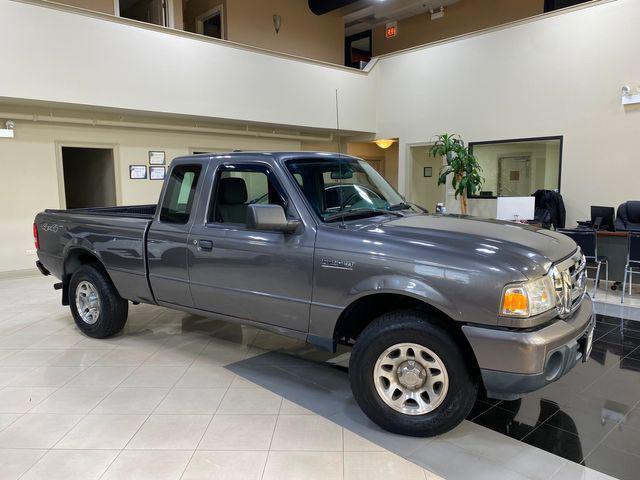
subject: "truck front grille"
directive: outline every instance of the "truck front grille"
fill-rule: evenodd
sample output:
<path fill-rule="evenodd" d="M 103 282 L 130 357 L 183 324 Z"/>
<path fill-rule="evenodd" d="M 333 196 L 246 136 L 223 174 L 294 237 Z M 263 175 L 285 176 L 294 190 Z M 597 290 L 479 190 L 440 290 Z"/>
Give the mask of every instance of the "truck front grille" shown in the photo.
<path fill-rule="evenodd" d="M 574 254 L 566 260 L 562 261 L 553 267 L 553 274 L 556 297 L 556 306 L 560 317 L 564 318 L 572 314 L 580 306 L 586 290 L 586 260 L 579 247 Z"/>

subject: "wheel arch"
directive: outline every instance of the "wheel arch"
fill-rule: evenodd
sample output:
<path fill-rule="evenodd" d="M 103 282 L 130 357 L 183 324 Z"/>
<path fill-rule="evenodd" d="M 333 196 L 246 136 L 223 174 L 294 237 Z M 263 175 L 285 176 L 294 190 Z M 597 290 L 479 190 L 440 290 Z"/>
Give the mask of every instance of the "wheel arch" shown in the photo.
<path fill-rule="evenodd" d="M 440 327 L 451 335 L 461 347 L 466 357 L 472 362 L 474 370 L 479 374 L 479 368 L 476 357 L 468 340 L 462 331 L 463 322 L 455 319 L 442 309 L 423 298 L 416 297 L 403 292 L 376 292 L 361 296 L 348 305 L 341 313 L 334 327 L 333 339 L 334 344 L 355 342 L 362 331 L 377 318 L 386 313 L 401 310 L 409 310 L 418 311 L 426 315 Z"/>
<path fill-rule="evenodd" d="M 106 271 L 103 263 L 97 253 L 85 247 L 79 246 L 73 246 L 68 248 L 64 256 L 63 269 L 63 276 L 62 280 L 63 284 L 62 295 L 62 305 L 69 305 L 69 286 L 72 275 L 82 266 L 89 264 L 96 265 Z"/>

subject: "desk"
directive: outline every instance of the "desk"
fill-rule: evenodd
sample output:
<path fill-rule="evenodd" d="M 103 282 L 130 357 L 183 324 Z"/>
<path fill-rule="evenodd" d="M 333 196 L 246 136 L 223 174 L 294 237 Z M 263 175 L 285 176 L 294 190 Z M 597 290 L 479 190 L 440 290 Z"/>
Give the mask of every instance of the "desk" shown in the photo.
<path fill-rule="evenodd" d="M 607 231 L 597 231 L 598 241 L 598 255 L 607 257 L 609 264 L 609 276 L 611 281 L 623 283 L 624 271 L 627 259 L 628 239 L 628 232 L 624 231 L 613 232 Z M 601 272 L 601 278 L 604 278 L 604 272 Z"/>

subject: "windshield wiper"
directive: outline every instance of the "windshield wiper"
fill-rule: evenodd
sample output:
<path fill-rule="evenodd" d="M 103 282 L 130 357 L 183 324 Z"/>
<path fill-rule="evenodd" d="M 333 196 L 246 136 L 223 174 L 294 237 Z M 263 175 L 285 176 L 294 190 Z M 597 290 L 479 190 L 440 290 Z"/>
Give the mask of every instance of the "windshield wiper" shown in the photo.
<path fill-rule="evenodd" d="M 332 222 L 336 220 L 356 217 L 360 217 L 382 215 L 393 215 L 399 217 L 404 217 L 404 215 L 399 212 L 387 209 L 364 208 L 362 209 L 357 209 L 340 212 L 338 212 L 329 216 L 324 219 L 325 222 Z"/>

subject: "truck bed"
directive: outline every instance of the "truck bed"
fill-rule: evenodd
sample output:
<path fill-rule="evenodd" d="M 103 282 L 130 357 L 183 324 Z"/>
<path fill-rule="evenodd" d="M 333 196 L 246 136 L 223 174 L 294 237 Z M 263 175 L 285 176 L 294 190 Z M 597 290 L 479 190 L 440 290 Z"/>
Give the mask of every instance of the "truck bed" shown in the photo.
<path fill-rule="evenodd" d="M 113 216 L 124 217 L 143 218 L 151 220 L 155 214 L 156 208 L 156 204 L 151 204 L 149 205 L 138 205 L 109 207 L 96 207 L 84 208 L 68 209 L 64 210 L 60 209 L 46 209 L 45 213 L 55 213 L 57 214 L 64 213 L 90 215 Z"/>
<path fill-rule="evenodd" d="M 63 278 L 65 270 L 64 262 L 73 258 L 74 254 L 91 254 L 104 265 L 120 294 L 124 298 L 135 301 L 153 301 L 146 275 L 146 256 L 145 239 L 156 209 L 155 205 L 83 208 L 63 210 L 46 210 L 36 216 L 35 222 L 38 229 L 40 246 L 38 256 L 43 265 L 58 278 Z"/>

